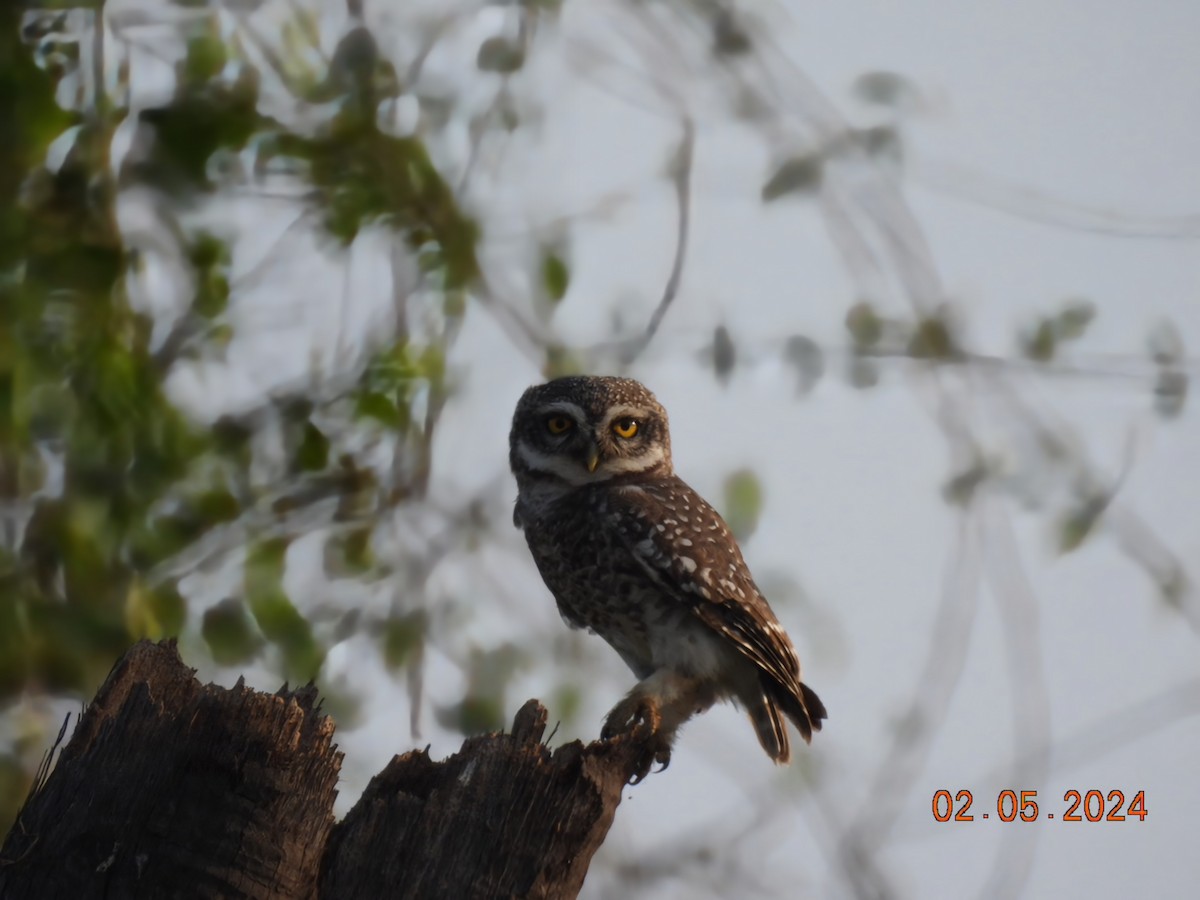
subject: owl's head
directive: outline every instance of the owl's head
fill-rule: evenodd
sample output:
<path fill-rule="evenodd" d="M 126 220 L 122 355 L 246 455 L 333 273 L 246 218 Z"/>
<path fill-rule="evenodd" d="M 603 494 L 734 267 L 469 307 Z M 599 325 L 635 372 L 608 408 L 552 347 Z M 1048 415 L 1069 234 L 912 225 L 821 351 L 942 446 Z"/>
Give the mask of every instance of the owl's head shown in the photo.
<path fill-rule="evenodd" d="M 630 475 L 667 475 L 672 471 L 667 413 L 645 386 L 632 379 L 602 376 L 570 376 L 526 389 L 517 406 L 510 435 L 510 465 L 520 484 L 525 479 L 552 479 L 577 487 Z"/>

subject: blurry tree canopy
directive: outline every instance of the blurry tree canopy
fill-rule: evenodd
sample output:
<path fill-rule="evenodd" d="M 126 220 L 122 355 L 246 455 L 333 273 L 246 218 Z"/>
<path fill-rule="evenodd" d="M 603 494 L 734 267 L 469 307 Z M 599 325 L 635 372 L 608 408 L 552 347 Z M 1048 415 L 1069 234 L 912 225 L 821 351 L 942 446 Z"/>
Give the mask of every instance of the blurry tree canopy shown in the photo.
<path fill-rule="evenodd" d="M 193 621 L 218 662 L 243 664 L 270 644 L 288 678 L 302 682 L 318 676 L 327 646 L 281 587 L 290 541 L 314 527 L 329 527 L 329 563 L 355 578 L 379 568 L 371 553 L 371 530 L 385 510 L 421 492 L 429 467 L 429 436 L 444 397 L 446 337 L 463 311 L 463 292 L 476 274 L 476 226 L 460 209 L 420 138 L 390 136 L 376 125 L 375 106 L 398 91 L 394 72 L 377 57 L 371 33 L 360 27 L 344 35 L 321 82 L 295 88 L 305 100 L 333 106 L 323 123 L 307 131 L 289 126 L 262 111 L 258 70 L 233 58 L 234 49 L 205 15 L 186 28 L 172 92 L 153 107 L 129 108 L 129 64 L 104 59 L 116 42 L 87 9 L 27 12 L 6 4 L 0 18 L 0 122 L 3 133 L 0 215 L 0 483 L 4 505 L 0 613 L 0 702 L 10 703 L 26 690 L 87 696 L 131 640 L 179 635 L 189 619 L 179 580 L 208 557 L 245 548 L 243 590 Z M 257 409 L 209 423 L 189 419 L 173 404 L 165 387 L 181 361 L 219 357 L 229 341 L 231 238 L 188 220 L 208 195 L 246 180 L 268 181 L 277 175 L 306 186 L 302 201 L 334 245 L 349 245 L 364 227 L 382 227 L 420 258 L 422 278 L 441 306 L 441 334 L 426 340 L 397 333 L 336 387 L 310 386 L 269 398 Z M 155 262 L 154 252 L 174 256 L 176 278 L 187 287 L 183 304 L 160 315 L 138 304 L 130 285 Z M 401 446 L 411 468 L 386 482 L 344 443 L 355 428 Z M 417 611 L 376 624 L 390 663 L 402 667 L 422 641 L 423 618 Z M 131 241 L 119 222 L 118 201 L 132 195 L 160 210 L 158 245 L 150 250 Z M 15 756 L 3 756 L 0 821 L 7 822 L 26 781 Z M 133 143 L 120 159 L 113 158 L 113 136 L 124 127 Z M 263 470 L 260 438 L 278 439 Z M 248 147 L 253 147 L 255 173 L 237 168 Z M 308 524 L 294 521 L 323 503 L 326 508 Z"/>

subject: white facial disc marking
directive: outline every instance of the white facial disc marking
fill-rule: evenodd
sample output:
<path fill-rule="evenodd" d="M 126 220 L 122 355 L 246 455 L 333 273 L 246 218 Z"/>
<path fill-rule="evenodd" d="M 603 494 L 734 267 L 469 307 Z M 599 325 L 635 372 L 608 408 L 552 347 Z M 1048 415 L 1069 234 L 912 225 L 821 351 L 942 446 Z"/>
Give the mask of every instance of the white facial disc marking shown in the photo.
<path fill-rule="evenodd" d="M 617 459 L 605 460 L 595 472 L 588 472 L 578 461 L 563 456 L 546 454 L 521 441 L 517 448 L 518 454 L 528 467 L 535 471 L 555 475 L 574 486 L 581 486 L 608 480 L 616 475 L 643 471 L 655 467 L 664 460 L 663 447 L 655 447 L 636 459 Z"/>

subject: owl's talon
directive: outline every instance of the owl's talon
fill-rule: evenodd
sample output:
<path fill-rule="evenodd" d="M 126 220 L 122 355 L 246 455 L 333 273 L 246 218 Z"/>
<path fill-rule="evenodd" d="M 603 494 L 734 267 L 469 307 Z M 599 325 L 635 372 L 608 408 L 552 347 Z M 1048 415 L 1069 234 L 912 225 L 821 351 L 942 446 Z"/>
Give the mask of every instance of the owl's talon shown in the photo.
<path fill-rule="evenodd" d="M 664 740 L 660 734 L 651 737 L 643 748 L 628 782 L 631 785 L 639 784 L 651 773 L 657 774 L 666 770 L 670 763 L 671 755 L 670 746 Z M 657 770 L 652 768 L 656 763 L 660 766 Z"/>
<path fill-rule="evenodd" d="M 670 764 L 671 758 L 671 751 L 669 747 L 663 747 L 655 755 L 655 762 L 660 763 L 660 768 L 656 771 L 659 773 L 666 771 Z"/>
<path fill-rule="evenodd" d="M 661 716 L 655 703 L 646 697 L 631 696 L 624 699 L 608 714 L 601 732 L 602 739 L 609 740 L 623 734 L 628 734 L 639 739 L 648 739 L 659 731 L 661 723 Z"/>

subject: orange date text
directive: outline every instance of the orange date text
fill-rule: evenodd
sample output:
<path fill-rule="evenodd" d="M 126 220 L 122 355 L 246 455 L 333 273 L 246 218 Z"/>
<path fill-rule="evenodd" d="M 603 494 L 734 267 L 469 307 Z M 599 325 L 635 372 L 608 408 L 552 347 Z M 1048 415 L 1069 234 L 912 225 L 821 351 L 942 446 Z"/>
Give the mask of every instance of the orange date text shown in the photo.
<path fill-rule="evenodd" d="M 1001 790 L 996 798 L 994 809 L 976 807 L 974 794 L 965 788 L 954 793 L 945 789 L 934 791 L 931 805 L 933 817 L 938 822 L 970 822 L 980 819 L 998 818 L 1001 822 L 1051 820 L 1070 822 L 1122 822 L 1132 819 L 1144 822 L 1147 814 L 1144 790 L 1139 790 L 1127 801 L 1126 794 L 1119 790 L 1104 791 L 1094 789 L 1085 791 L 1067 790 L 1063 796 L 1063 806 L 1052 810 L 1048 804 L 1039 804 L 1037 790 Z"/>

